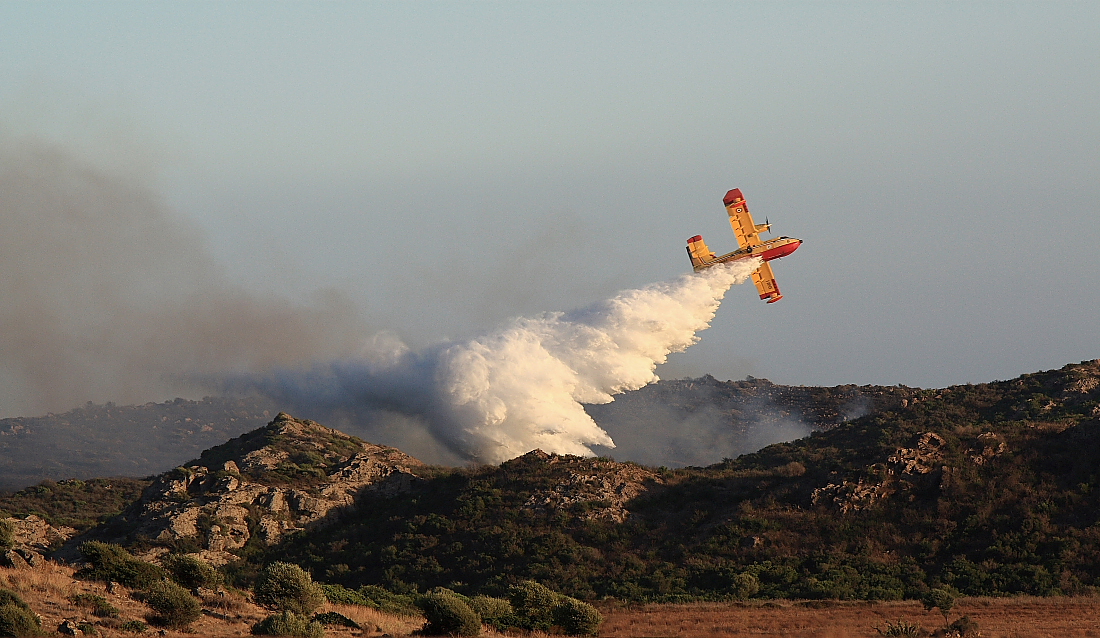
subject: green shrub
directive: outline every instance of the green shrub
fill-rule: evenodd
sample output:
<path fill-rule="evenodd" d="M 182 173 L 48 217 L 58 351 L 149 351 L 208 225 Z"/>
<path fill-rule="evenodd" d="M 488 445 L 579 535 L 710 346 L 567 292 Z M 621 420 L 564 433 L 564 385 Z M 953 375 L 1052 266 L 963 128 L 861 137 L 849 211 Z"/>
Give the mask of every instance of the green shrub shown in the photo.
<path fill-rule="evenodd" d="M 314 615 L 312 620 L 325 626 L 332 625 L 343 626 L 361 630 L 361 625 L 352 619 L 337 612 L 329 611 L 331 612 L 319 613 Z"/>
<path fill-rule="evenodd" d="M 469 603 L 472 609 L 480 616 L 483 623 L 502 631 L 505 629 L 516 625 L 516 618 L 511 604 L 508 600 L 480 595 L 472 598 Z"/>
<path fill-rule="evenodd" d="M 182 586 L 192 590 L 202 587 L 207 588 L 213 588 L 220 584 L 221 578 L 217 570 L 204 561 L 194 556 L 183 554 L 174 554 L 168 556 L 162 561 L 162 565 L 167 571 L 172 579 Z"/>
<path fill-rule="evenodd" d="M 164 580 L 167 576 L 167 572 L 158 566 L 135 558 L 119 545 L 93 541 L 82 543 L 79 549 L 90 565 L 77 573 L 77 577 L 106 582 L 114 581 L 131 588 L 138 589 L 146 588 L 157 582 Z"/>
<path fill-rule="evenodd" d="M 602 616 L 596 608 L 589 604 L 570 597 L 562 596 L 553 610 L 554 623 L 569 635 L 581 635 L 592 636 L 596 635 L 603 620 Z"/>
<path fill-rule="evenodd" d="M 340 585 L 320 584 L 325 596 L 329 602 L 336 604 L 350 604 L 370 607 L 388 613 L 403 615 L 419 615 L 420 611 L 413 596 L 395 593 L 375 585 L 365 585 L 356 590 L 352 590 Z"/>
<path fill-rule="evenodd" d="M 0 551 L 6 551 L 12 549 L 15 543 L 13 527 L 9 521 L 5 520 L 0 520 Z"/>
<path fill-rule="evenodd" d="M 42 634 L 40 620 L 28 607 L 12 603 L 0 604 L 0 636 L 11 637 L 37 636 Z"/>
<path fill-rule="evenodd" d="M 173 628 L 182 628 L 201 617 L 201 603 L 185 589 L 176 583 L 168 581 L 160 581 L 137 593 L 137 597 L 148 605 L 155 613 L 147 618 L 152 624 Z"/>
<path fill-rule="evenodd" d="M 758 593 L 760 588 L 760 584 L 758 578 L 753 574 L 748 572 L 744 572 L 734 576 L 731 588 L 731 592 L 736 599 L 743 600 L 750 598 Z"/>
<path fill-rule="evenodd" d="M 559 595 L 548 588 L 534 581 L 524 581 L 509 588 L 509 599 L 513 608 L 516 619 L 516 626 L 526 629 L 547 631 L 554 625 L 553 610 L 558 604 Z"/>
<path fill-rule="evenodd" d="M 138 620 L 131 620 L 123 623 L 118 627 L 120 630 L 132 633 L 144 633 L 148 628 L 145 622 Z"/>
<path fill-rule="evenodd" d="M 951 632 L 955 632 L 961 637 L 975 636 L 979 635 L 980 628 L 977 622 L 969 618 L 969 616 L 963 616 L 950 624 L 948 628 Z"/>
<path fill-rule="evenodd" d="M 355 590 L 350 589 L 338 584 L 326 584 L 322 583 L 321 588 L 328 602 L 335 604 L 369 606 L 369 600 L 362 594 Z"/>
<path fill-rule="evenodd" d="M 30 611 L 29 605 L 15 592 L 9 589 L 0 588 L 0 606 L 7 605 L 14 605 L 17 607 Z"/>
<path fill-rule="evenodd" d="M 928 612 L 935 608 L 939 608 L 940 612 L 944 617 L 947 623 L 949 614 L 955 603 L 955 597 L 954 593 L 946 588 L 934 588 L 923 595 L 922 602 L 924 607 Z"/>
<path fill-rule="evenodd" d="M 261 571 L 254 588 L 255 599 L 257 604 L 274 609 L 308 615 L 325 602 L 325 594 L 321 586 L 313 582 L 308 572 L 293 564 L 276 562 L 268 565 Z"/>
<path fill-rule="evenodd" d="M 82 593 L 76 595 L 70 596 L 69 600 L 74 604 L 81 607 L 90 608 L 94 616 L 105 618 L 117 618 L 121 610 L 111 604 L 104 597 L 94 594 Z"/>
<path fill-rule="evenodd" d="M 420 632 L 426 635 L 442 635 L 477 636 L 481 629 L 481 619 L 471 606 L 461 597 L 453 591 L 442 588 L 436 588 L 420 599 L 419 604 L 428 622 Z"/>
<path fill-rule="evenodd" d="M 290 636 L 306 638 L 320 638 L 324 636 L 324 629 L 321 623 L 312 621 L 306 616 L 287 611 L 283 611 L 267 617 L 252 626 L 251 633 L 255 635 L 278 636 Z"/>

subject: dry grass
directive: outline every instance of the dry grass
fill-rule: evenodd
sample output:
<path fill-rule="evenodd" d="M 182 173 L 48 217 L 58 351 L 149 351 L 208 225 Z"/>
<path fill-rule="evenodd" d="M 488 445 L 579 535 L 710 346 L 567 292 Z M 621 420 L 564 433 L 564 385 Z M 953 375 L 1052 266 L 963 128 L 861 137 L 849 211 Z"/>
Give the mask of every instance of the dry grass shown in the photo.
<path fill-rule="evenodd" d="M 13 590 L 25 598 L 31 597 L 46 596 L 58 599 L 66 599 L 79 591 L 76 584 L 72 577 L 73 570 L 50 562 L 46 563 L 37 568 L 28 569 L 0 568 L 0 586 Z"/>
<path fill-rule="evenodd" d="M 660 637 L 695 638 L 779 636 L 832 638 L 879 637 L 876 627 L 884 628 L 888 622 L 905 621 L 919 624 L 928 632 L 943 628 L 945 619 L 937 612 L 927 612 L 920 603 L 913 601 L 879 603 L 857 602 L 834 602 L 755 601 L 742 604 L 649 605 L 635 608 L 604 609 L 605 621 L 600 633 L 601 638 L 629 638 Z M 978 623 L 983 638 L 1100 638 L 1100 598 L 1047 598 L 1020 597 L 1016 598 L 961 598 L 950 616 L 951 621 L 965 614 Z"/>
<path fill-rule="evenodd" d="M 383 633 L 395 636 L 406 636 L 423 626 L 425 622 L 424 618 L 389 614 L 371 608 L 355 605 L 346 605 L 326 604 L 321 611 L 333 611 L 344 615 L 360 624 L 363 628 L 365 634 L 374 633 Z M 332 629 L 325 632 L 332 633 Z"/>
<path fill-rule="evenodd" d="M 117 587 L 114 593 L 109 593 L 103 583 L 77 580 L 73 578 L 74 568 L 47 562 L 33 569 L 0 568 L 0 586 L 14 590 L 43 618 L 43 629 L 51 635 L 63 620 L 94 623 L 101 637 L 133 638 L 135 634 L 123 632 L 116 627 L 123 621 L 143 620 L 150 610 L 143 604 L 133 599 L 128 588 Z M 169 631 L 165 635 L 177 638 L 248 636 L 252 625 L 272 613 L 251 603 L 244 593 L 231 591 L 222 596 L 216 595 L 203 597 L 203 607 L 219 616 L 204 615 L 185 632 Z M 424 624 L 423 618 L 397 616 L 358 606 L 326 605 L 324 609 L 339 612 L 361 624 L 364 630 L 332 627 L 325 629 L 328 636 L 379 636 L 385 632 L 393 636 L 407 636 Z M 89 608 L 73 604 L 69 598 L 81 593 L 101 596 L 121 611 L 119 619 L 96 618 Z"/>

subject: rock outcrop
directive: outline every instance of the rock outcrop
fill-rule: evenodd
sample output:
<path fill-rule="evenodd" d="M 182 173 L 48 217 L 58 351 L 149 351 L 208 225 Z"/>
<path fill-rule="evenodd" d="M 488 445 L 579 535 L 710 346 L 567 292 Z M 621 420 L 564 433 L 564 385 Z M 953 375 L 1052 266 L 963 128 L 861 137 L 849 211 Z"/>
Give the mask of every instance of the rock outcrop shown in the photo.
<path fill-rule="evenodd" d="M 636 464 L 566 455 L 549 454 L 540 450 L 534 450 L 504 465 L 545 465 L 554 478 L 553 482 L 546 482 L 533 492 L 524 504 L 524 508 L 551 511 L 568 511 L 584 520 L 608 520 L 621 523 L 630 515 L 626 505 L 654 485 L 664 483 L 659 474 L 651 469 Z"/>
<path fill-rule="evenodd" d="M 280 412 L 269 425 L 204 452 L 200 459 L 159 476 L 123 515 L 128 530 L 123 537 L 104 540 L 125 543 L 141 537 L 165 548 L 192 550 L 211 564 L 223 564 L 236 557 L 230 553 L 252 542 L 274 545 L 287 533 L 325 523 L 340 509 L 352 506 L 359 493 L 372 492 L 391 495 L 408 490 L 416 478 L 411 469 L 423 463 L 394 448 L 371 444 L 308 420 L 300 420 Z"/>
<path fill-rule="evenodd" d="M 37 515 L 30 515 L 23 518 L 10 517 L 0 520 L 11 529 L 13 544 L 11 548 L 0 553 L 0 566 L 9 567 L 36 567 L 46 554 L 76 534 L 76 529 L 64 526 L 54 527 Z"/>

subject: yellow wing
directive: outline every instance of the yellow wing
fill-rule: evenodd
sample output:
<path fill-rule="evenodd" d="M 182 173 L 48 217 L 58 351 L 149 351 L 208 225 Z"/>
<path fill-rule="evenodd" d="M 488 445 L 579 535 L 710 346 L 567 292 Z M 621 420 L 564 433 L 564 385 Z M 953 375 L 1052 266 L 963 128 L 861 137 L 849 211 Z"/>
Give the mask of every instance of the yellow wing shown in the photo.
<path fill-rule="evenodd" d="M 765 261 L 759 268 L 752 273 L 752 279 L 759 293 L 761 299 L 766 299 L 768 303 L 772 303 L 782 298 L 780 291 L 769 263 Z"/>
<path fill-rule="evenodd" d="M 724 199 L 730 223 L 740 248 L 752 247 L 762 243 L 759 237 L 760 232 L 769 230 L 767 224 L 755 224 L 740 190 L 734 189 L 729 191 Z"/>

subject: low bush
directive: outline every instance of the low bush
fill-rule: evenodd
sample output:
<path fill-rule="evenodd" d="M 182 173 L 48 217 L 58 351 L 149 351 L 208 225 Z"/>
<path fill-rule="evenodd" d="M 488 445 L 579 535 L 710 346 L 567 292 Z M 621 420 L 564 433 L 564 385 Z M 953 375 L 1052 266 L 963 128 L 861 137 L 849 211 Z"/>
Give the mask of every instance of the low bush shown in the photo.
<path fill-rule="evenodd" d="M 436 588 L 421 598 L 419 604 L 428 622 L 420 632 L 427 635 L 477 636 L 481 629 L 481 620 L 477 613 L 464 598 L 452 591 L 444 588 Z"/>
<path fill-rule="evenodd" d="M 69 598 L 70 602 L 78 606 L 91 609 L 93 615 L 103 618 L 117 618 L 121 610 L 114 606 L 102 596 L 87 593 L 75 594 Z"/>
<path fill-rule="evenodd" d="M 280 562 L 274 562 L 265 567 L 261 572 L 254 588 L 255 601 L 262 606 L 278 610 L 308 615 L 325 602 L 326 598 L 323 588 L 313 581 L 310 574 L 297 565 Z"/>
<path fill-rule="evenodd" d="M 339 604 L 369 606 L 369 602 L 367 598 L 356 590 L 349 589 L 339 584 L 326 584 L 322 583 L 321 588 L 328 602 L 335 604 Z"/>
<path fill-rule="evenodd" d="M 42 636 L 40 619 L 28 608 L 14 603 L 0 604 L 0 636 L 9 637 Z"/>
<path fill-rule="evenodd" d="M 744 572 L 733 576 L 731 590 L 733 596 L 739 600 L 744 600 L 750 598 L 758 593 L 760 589 L 760 583 L 756 575 L 748 572 Z"/>
<path fill-rule="evenodd" d="M 332 611 L 313 615 L 312 620 L 326 626 L 332 625 L 348 627 L 356 629 L 361 629 L 360 624 L 348 617 L 337 612 Z"/>
<path fill-rule="evenodd" d="M 184 554 L 174 554 L 168 556 L 162 561 L 162 565 L 167 571 L 172 579 L 180 585 L 192 590 L 202 587 L 207 588 L 213 588 L 220 584 L 220 574 L 211 566 L 197 557 Z"/>
<path fill-rule="evenodd" d="M 365 585 L 354 591 L 340 585 L 320 584 L 327 601 L 336 604 L 350 604 L 370 607 L 388 613 L 403 615 L 418 615 L 420 612 L 414 596 L 391 592 L 382 587 L 373 585 Z"/>
<path fill-rule="evenodd" d="M 251 633 L 255 635 L 276 636 L 290 636 L 306 638 L 322 638 L 324 634 L 323 624 L 311 620 L 306 616 L 288 611 L 283 611 L 267 617 L 252 626 Z"/>
<path fill-rule="evenodd" d="M 106 582 L 113 581 L 134 589 L 143 589 L 167 578 L 167 572 L 159 566 L 135 558 L 119 545 L 93 541 L 82 543 L 79 549 L 90 565 L 77 572 L 77 577 Z"/>
<path fill-rule="evenodd" d="M 472 608 L 481 618 L 482 622 L 500 631 L 516 626 L 515 614 L 511 604 L 508 600 L 480 595 L 471 598 L 469 603 Z"/>
<path fill-rule="evenodd" d="M 0 588 L 0 606 L 11 605 L 30 611 L 30 607 L 16 592 L 9 589 Z"/>
<path fill-rule="evenodd" d="M 138 620 L 131 620 L 123 623 L 117 627 L 121 630 L 131 633 L 144 633 L 149 628 L 145 622 Z"/>
<path fill-rule="evenodd" d="M 576 635 L 595 636 L 598 632 L 599 628 L 603 621 L 602 615 L 596 608 L 589 604 L 570 597 L 563 596 L 553 610 L 553 622 L 569 635 Z"/>
<path fill-rule="evenodd" d="M 956 634 L 961 637 L 979 636 L 980 628 L 977 622 L 973 620 L 968 616 L 963 616 L 949 625 L 948 630 Z"/>
<path fill-rule="evenodd" d="M 516 626 L 525 629 L 547 631 L 554 625 L 553 610 L 558 604 L 559 594 L 534 581 L 524 581 L 509 588 L 509 599 L 514 611 Z"/>
<path fill-rule="evenodd" d="M 152 624 L 172 628 L 183 628 L 198 619 L 201 615 L 201 606 L 198 600 L 185 589 L 176 583 L 169 581 L 160 581 L 137 593 L 137 597 L 148 605 L 155 612 L 147 618 Z"/>

